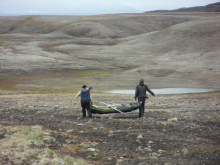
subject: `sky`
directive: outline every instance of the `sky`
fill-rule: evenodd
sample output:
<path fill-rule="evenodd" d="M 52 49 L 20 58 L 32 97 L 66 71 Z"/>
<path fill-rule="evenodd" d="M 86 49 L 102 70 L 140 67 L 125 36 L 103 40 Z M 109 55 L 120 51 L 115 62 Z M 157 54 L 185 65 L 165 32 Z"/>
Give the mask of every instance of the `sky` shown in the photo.
<path fill-rule="evenodd" d="M 69 15 L 94 15 L 99 14 L 122 13 L 142 13 L 147 11 L 158 10 L 166 10 L 177 9 L 182 7 L 186 7 L 203 6 L 213 3 L 220 2 L 220 0 L 183 0 L 177 1 L 179 0 L 0 0 L 0 15 L 18 15 L 16 14 L 23 15 L 42 15 L 40 14 L 48 15 L 52 14 Z"/>

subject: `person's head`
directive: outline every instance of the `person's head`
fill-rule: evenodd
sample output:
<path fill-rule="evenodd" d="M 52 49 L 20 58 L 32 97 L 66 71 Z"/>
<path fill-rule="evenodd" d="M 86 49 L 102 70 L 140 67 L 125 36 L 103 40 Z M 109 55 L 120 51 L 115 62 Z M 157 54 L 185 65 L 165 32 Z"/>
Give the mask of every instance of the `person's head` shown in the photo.
<path fill-rule="evenodd" d="M 82 88 L 86 88 L 88 86 L 84 85 L 83 84 Z"/>
<path fill-rule="evenodd" d="M 144 82 L 144 79 L 142 78 L 141 77 L 140 82 Z"/>

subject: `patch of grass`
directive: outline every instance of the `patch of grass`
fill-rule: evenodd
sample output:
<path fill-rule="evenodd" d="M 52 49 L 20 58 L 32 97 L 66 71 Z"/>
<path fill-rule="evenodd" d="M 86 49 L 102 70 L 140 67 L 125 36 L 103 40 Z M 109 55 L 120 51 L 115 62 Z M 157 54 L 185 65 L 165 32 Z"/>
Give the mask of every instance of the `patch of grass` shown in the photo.
<path fill-rule="evenodd" d="M 4 127 L 5 130 L 10 133 L 10 136 L 8 136 L 4 139 L 2 139 L 2 141 L 0 144 L 0 155 L 2 148 L 5 152 L 3 153 L 11 157 L 10 159 L 15 159 L 15 164 L 21 164 L 25 162 L 30 162 L 30 160 L 38 159 L 37 158 L 37 156 L 40 151 L 39 149 L 30 149 L 29 147 L 31 143 L 32 142 L 28 139 L 28 135 L 33 131 L 31 131 L 31 127 L 27 126 L 7 126 L 9 127 Z"/>
<path fill-rule="evenodd" d="M 89 165 L 85 162 L 77 162 L 73 165 Z"/>
<path fill-rule="evenodd" d="M 74 89 L 75 90 L 76 90 L 80 89 L 78 85 L 80 80 L 80 84 L 83 84 L 84 82 L 88 82 L 87 80 L 91 77 L 101 77 L 120 73 L 120 71 L 104 70 L 82 70 L 78 71 L 74 70 L 67 70 L 63 69 L 65 70 L 43 71 L 38 71 L 30 72 L 26 73 L 22 72 L 10 74 L 10 73 L 2 75 L 0 75 L 0 90 L 7 91 L 13 91 L 17 93 L 28 94 L 36 94 L 57 93 L 72 93 Z M 80 88 L 81 90 L 81 85 Z"/>
<path fill-rule="evenodd" d="M 68 156 L 66 156 L 63 160 L 68 163 L 73 163 L 74 159 L 72 157 Z"/>
<path fill-rule="evenodd" d="M 52 150 L 48 148 L 46 148 L 46 153 L 51 157 L 53 157 L 56 153 Z"/>
<path fill-rule="evenodd" d="M 220 148 L 212 147 L 208 148 L 209 149 L 205 148 L 197 149 L 188 153 L 188 154 L 193 155 L 191 154 L 205 153 L 213 153 L 217 151 L 220 151 Z"/>
<path fill-rule="evenodd" d="M 2 40 L 0 40 L 0 44 L 8 43 L 12 43 L 12 41 Z"/>
<path fill-rule="evenodd" d="M 42 139 L 44 134 L 41 132 L 31 132 L 28 137 L 28 139 L 33 140 L 36 144 L 37 145 L 41 145 L 42 143 Z"/>
<path fill-rule="evenodd" d="M 0 86 L 0 90 L 11 90 L 11 91 L 15 90 L 14 85 L 17 80 L 18 82 L 18 79 L 14 78 L 10 78 L 4 77 L 6 78 L 0 77 L 0 83 L 1 81 Z"/>
<path fill-rule="evenodd" d="M 49 140 L 50 141 L 55 141 L 55 138 L 54 137 L 50 137 Z"/>
<path fill-rule="evenodd" d="M 38 159 L 38 154 L 41 153 L 40 149 L 27 149 L 27 148 L 23 151 L 17 151 L 17 149 L 14 153 L 14 157 L 16 158 L 16 163 L 14 164 L 23 164 L 21 163 L 25 164 L 25 162 L 28 162 L 29 163 L 34 161 Z"/>
<path fill-rule="evenodd" d="M 16 126 L 18 127 L 13 127 L 12 126 L 11 131 L 15 132 L 19 132 L 23 134 L 27 134 L 30 133 L 30 128 L 27 126 Z"/>
<path fill-rule="evenodd" d="M 168 106 L 160 106 L 162 107 L 158 106 L 148 106 L 144 108 L 147 109 L 172 109 L 176 107 Z"/>
<path fill-rule="evenodd" d="M 31 148 L 30 145 L 32 141 L 41 141 L 43 144 L 42 139 L 45 138 L 53 140 L 54 140 L 54 138 L 50 137 L 47 132 L 43 132 L 42 127 L 40 126 L 4 126 L 0 125 L 0 130 L 3 130 L 7 132 L 7 134 L 6 138 L 1 139 L 0 148 L 0 159 L 2 154 L 5 157 L 10 158 L 11 162 L 12 160 L 14 164 L 29 164 L 36 163 L 36 161 L 40 164 L 66 164 L 83 165 L 87 165 L 87 163 L 83 161 L 80 160 L 82 159 L 75 159 L 71 157 L 68 155 L 63 158 L 58 157 L 56 153 L 52 150 L 48 148 Z"/>
<path fill-rule="evenodd" d="M 94 153 L 94 154 L 89 156 L 89 158 L 94 159 L 92 160 L 97 160 L 103 157 L 105 155 L 103 154 Z"/>
<path fill-rule="evenodd" d="M 175 31 L 170 29 L 171 28 L 166 28 L 165 31 L 170 32 L 171 31 Z"/>
<path fill-rule="evenodd" d="M 86 148 L 97 145 L 97 143 L 93 142 L 83 142 L 79 145 Z"/>
<path fill-rule="evenodd" d="M 38 157 L 37 153 L 33 153 L 31 154 L 26 157 L 26 161 L 29 162 L 30 162 L 37 159 Z"/>
<path fill-rule="evenodd" d="M 167 152 L 166 152 L 162 155 L 167 156 L 172 156 L 176 155 L 176 151 L 169 151 Z"/>

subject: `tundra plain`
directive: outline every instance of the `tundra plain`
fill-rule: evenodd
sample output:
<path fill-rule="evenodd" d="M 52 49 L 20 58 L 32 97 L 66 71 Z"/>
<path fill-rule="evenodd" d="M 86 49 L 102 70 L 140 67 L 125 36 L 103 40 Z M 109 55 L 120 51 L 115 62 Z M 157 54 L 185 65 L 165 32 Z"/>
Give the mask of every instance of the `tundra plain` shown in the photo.
<path fill-rule="evenodd" d="M 92 94 L 94 104 L 99 105 L 103 102 L 112 104 L 130 102 L 134 100 L 133 95 L 113 94 L 101 93 L 107 89 L 134 89 L 139 82 L 139 78 L 144 78 L 146 83 L 151 89 L 158 88 L 196 88 L 219 89 L 220 75 L 220 13 L 211 13 L 193 12 L 189 13 L 168 12 L 164 13 L 122 14 L 86 16 L 0 16 L 0 164 L 103 164 L 109 165 L 122 164 L 157 164 L 161 165 L 184 164 L 220 164 L 220 158 L 220 113 L 220 95 L 219 91 L 196 94 L 158 95 L 154 98 L 150 96 L 145 108 L 145 118 L 138 118 L 138 110 L 130 112 L 125 115 L 120 113 L 103 115 L 93 114 L 92 118 L 82 118 L 81 108 L 78 100 L 73 99 L 84 83 L 93 87 Z"/>

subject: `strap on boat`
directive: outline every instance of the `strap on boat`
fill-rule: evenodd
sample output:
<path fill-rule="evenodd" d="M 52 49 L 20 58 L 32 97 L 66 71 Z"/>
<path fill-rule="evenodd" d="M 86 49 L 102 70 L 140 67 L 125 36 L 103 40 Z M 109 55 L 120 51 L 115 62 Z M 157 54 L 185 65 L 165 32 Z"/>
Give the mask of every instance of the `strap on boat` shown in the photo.
<path fill-rule="evenodd" d="M 123 114 L 128 115 L 119 110 L 111 106 L 109 105 L 111 104 L 107 104 L 103 102 L 100 103 L 102 103 L 108 106 L 110 107 L 108 108 L 111 108 Z"/>

